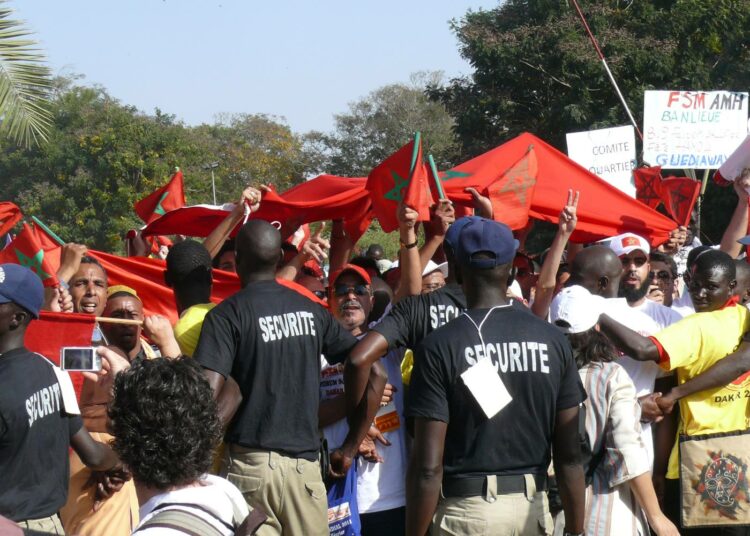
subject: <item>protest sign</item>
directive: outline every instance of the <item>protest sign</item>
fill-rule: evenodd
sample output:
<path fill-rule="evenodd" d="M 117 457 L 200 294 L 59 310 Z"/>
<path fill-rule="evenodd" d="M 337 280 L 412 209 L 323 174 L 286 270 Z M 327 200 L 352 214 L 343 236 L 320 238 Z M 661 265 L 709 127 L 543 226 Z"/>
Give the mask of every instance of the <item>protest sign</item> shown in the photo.
<path fill-rule="evenodd" d="M 632 125 L 567 134 L 567 140 L 568 156 L 577 163 L 603 179 L 631 197 L 635 197 L 635 188 L 632 177 L 632 171 L 636 164 L 636 150 L 634 129 Z"/>
<path fill-rule="evenodd" d="M 666 168 L 716 169 L 721 166 L 748 134 L 748 93 L 723 91 L 700 92 L 690 91 L 646 91 L 644 95 L 644 162 Z"/>

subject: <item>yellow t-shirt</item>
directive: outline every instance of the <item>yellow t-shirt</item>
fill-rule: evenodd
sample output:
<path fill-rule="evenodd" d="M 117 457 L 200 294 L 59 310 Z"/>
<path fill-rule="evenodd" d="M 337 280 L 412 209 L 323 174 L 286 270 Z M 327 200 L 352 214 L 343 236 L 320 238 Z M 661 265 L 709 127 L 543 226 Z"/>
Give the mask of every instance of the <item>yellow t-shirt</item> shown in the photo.
<path fill-rule="evenodd" d="M 670 358 L 660 365 L 667 370 L 676 370 L 678 383 L 682 384 L 700 374 L 737 349 L 743 335 L 750 327 L 750 312 L 743 305 L 734 305 L 721 310 L 691 315 L 659 332 L 654 337 L 662 346 Z M 748 428 L 748 403 L 750 399 L 750 377 L 743 376 L 727 386 L 696 393 L 680 400 L 680 422 L 679 432 L 693 435 L 741 430 Z M 670 456 L 667 478 L 674 479 L 679 478 L 678 448 L 676 443 Z"/>
<path fill-rule="evenodd" d="M 215 303 L 207 303 L 195 305 L 185 310 L 174 327 L 174 334 L 181 351 L 184 355 L 192 357 L 197 346 L 201 331 L 203 321 L 208 312 L 215 307 Z"/>

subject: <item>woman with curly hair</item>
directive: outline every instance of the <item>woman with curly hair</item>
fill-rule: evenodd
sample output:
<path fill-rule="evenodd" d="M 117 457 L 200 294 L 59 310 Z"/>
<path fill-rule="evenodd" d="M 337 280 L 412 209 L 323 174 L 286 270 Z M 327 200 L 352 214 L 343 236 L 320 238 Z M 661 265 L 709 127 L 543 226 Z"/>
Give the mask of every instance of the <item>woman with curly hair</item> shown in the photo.
<path fill-rule="evenodd" d="M 572 286 L 564 289 L 554 301 L 550 311 L 551 321 L 566 334 L 571 344 L 581 379 L 587 394 L 585 405 L 586 417 L 586 431 L 591 447 L 592 480 L 587 488 L 585 532 L 586 536 L 636 536 L 649 534 L 649 523 L 658 536 L 679 534 L 677 529 L 660 510 L 653 486 L 646 448 L 640 436 L 640 411 L 634 386 L 625 369 L 615 362 L 617 354 L 612 342 L 598 330 L 598 319 L 603 308 L 604 298 L 592 295 L 584 287 Z"/>
<path fill-rule="evenodd" d="M 101 349 L 106 367 L 114 378 L 113 398 L 108 411 L 114 438 L 112 447 L 132 474 L 140 506 L 140 523 L 133 533 L 143 536 L 169 534 L 204 534 L 208 536 L 232 535 L 248 516 L 248 509 L 242 494 L 227 480 L 207 474 L 216 447 L 221 436 L 221 427 L 211 389 L 199 365 L 189 358 L 143 360 L 135 362 L 129 368 L 117 354 Z M 115 375 L 116 369 L 123 367 L 127 369 Z"/>

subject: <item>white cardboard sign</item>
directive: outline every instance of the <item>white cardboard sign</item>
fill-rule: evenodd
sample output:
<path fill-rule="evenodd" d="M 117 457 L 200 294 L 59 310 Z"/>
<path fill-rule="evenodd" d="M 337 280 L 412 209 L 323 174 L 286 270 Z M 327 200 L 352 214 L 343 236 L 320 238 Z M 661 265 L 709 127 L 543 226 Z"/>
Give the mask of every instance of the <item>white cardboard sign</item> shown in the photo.
<path fill-rule="evenodd" d="M 577 163 L 632 197 L 635 197 L 635 187 L 632 176 L 632 171 L 636 164 L 636 148 L 634 127 L 630 126 L 617 127 L 566 134 L 567 142 L 568 156 Z"/>
<path fill-rule="evenodd" d="M 681 168 L 690 169 L 718 169 L 748 135 L 748 92 L 712 91 L 645 91 L 644 96 L 643 160 L 647 163 L 669 169 Z"/>

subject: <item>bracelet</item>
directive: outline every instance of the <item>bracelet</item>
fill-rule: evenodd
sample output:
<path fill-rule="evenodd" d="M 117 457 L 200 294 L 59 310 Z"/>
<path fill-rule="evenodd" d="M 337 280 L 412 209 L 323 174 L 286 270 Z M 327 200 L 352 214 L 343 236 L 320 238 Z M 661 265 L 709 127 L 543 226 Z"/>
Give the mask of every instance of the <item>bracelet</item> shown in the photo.
<path fill-rule="evenodd" d="M 418 241 L 416 239 L 413 243 L 407 244 L 400 240 L 400 246 L 405 249 L 411 249 L 417 246 L 418 245 Z"/>

